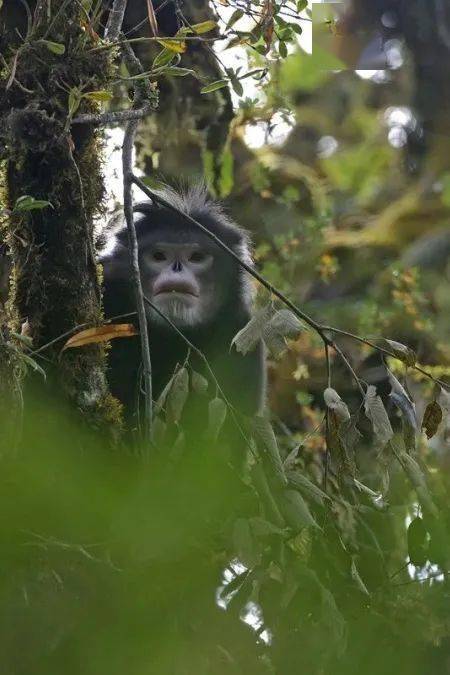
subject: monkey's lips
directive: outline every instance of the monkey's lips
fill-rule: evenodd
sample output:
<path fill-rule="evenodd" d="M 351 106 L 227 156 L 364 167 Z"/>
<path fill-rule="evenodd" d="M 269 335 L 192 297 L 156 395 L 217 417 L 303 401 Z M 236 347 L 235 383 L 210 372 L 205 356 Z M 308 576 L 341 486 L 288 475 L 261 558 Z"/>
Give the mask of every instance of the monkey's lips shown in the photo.
<path fill-rule="evenodd" d="M 162 284 L 155 288 L 154 293 L 154 297 L 157 297 L 163 295 L 167 297 L 187 296 L 194 297 L 199 297 L 199 293 L 193 288 L 191 284 L 181 282 L 176 284 L 172 283 L 168 284 Z"/>

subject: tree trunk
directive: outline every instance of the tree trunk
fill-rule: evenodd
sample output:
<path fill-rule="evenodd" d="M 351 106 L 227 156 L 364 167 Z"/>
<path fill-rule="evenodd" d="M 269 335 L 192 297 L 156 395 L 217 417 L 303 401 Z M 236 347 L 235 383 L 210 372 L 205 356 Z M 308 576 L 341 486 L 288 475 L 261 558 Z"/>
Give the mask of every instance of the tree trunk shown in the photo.
<path fill-rule="evenodd" d="M 6 27 L 0 39 L 0 52 L 6 56 L 1 61 L 0 82 L 0 149 L 3 162 L 2 180 L 6 206 L 10 214 L 2 226 L 2 237 L 8 247 L 12 265 L 9 299 L 3 322 L 3 333 L 22 332 L 32 339 L 32 349 L 43 346 L 80 324 L 97 325 L 102 319 L 100 276 L 94 249 L 94 217 L 101 209 L 104 190 L 101 168 L 101 137 L 92 127 L 81 125 L 71 127 L 71 116 L 84 112 L 97 112 L 95 97 L 81 97 L 87 93 L 106 89 L 114 71 L 110 50 L 90 51 L 98 46 L 96 34 L 86 29 L 78 3 L 62 1 L 59 6 L 41 0 L 30 18 L 24 39 L 19 37 L 14 22 L 23 22 L 23 16 L 17 15 L 17 3 L 5 2 L 1 17 Z M 87 416 L 89 423 L 97 427 L 117 427 L 120 421 L 120 405 L 108 392 L 105 374 L 105 350 L 95 345 L 65 352 L 59 357 L 64 339 L 48 347 L 44 354 L 52 363 L 45 362 L 49 382 Z M 17 200 L 25 196 L 49 202 L 48 207 L 28 209 L 24 200 L 19 208 Z"/>

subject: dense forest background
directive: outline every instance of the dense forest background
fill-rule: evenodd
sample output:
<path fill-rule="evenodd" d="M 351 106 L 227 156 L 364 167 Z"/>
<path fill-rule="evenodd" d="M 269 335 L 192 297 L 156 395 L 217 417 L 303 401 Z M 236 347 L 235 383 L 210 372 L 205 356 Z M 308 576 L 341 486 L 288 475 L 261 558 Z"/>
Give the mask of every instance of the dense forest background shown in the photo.
<path fill-rule="evenodd" d="M 354 0 L 350 4 L 227 0 L 113 3 L 126 13 L 111 13 L 112 1 L 0 0 L 0 433 L 1 462 L 0 531 L 2 555 L 0 637 L 4 673 L 60 673 L 317 673 L 448 673 L 450 666 L 449 556 L 450 348 L 450 9 L 446 1 Z M 185 399 L 178 380 L 155 413 L 152 452 L 132 453 L 124 444 L 120 406 L 106 388 L 107 348 L 101 304 L 101 270 L 95 260 L 122 208 L 122 143 L 135 140 L 135 168 L 150 190 L 165 182 L 177 185 L 203 180 L 235 220 L 252 232 L 257 270 L 278 292 L 278 299 L 255 281 L 257 307 L 266 322 L 289 300 L 329 336 L 291 314 L 273 336 L 254 324 L 253 334 L 268 341 L 269 417 L 246 421 L 251 453 L 241 472 L 224 460 L 215 430 L 222 422 L 212 415 L 195 457 L 185 452 L 177 412 Z M 78 345 L 66 341 L 81 334 Z"/>

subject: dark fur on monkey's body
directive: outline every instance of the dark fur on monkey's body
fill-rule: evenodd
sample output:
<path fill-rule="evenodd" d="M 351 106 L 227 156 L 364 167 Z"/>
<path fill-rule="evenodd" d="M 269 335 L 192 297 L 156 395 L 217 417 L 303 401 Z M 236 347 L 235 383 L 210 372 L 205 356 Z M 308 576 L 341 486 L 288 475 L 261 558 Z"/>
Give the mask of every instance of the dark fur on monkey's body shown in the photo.
<path fill-rule="evenodd" d="M 243 356 L 230 347 L 233 337 L 251 318 L 252 293 L 249 282 L 239 264 L 206 235 L 183 217 L 183 213 L 190 215 L 219 238 L 245 261 L 249 261 L 249 247 L 247 234 L 228 219 L 217 204 L 208 200 L 204 190 L 196 188 L 183 195 L 171 190 L 164 191 L 164 197 L 182 213 L 178 213 L 148 201 L 135 206 L 135 223 L 139 245 L 141 277 L 146 297 L 159 290 L 151 284 L 158 284 L 158 278 L 166 280 L 166 268 L 170 275 L 169 284 L 185 279 L 184 267 L 194 267 L 194 283 L 198 282 L 199 292 L 192 309 L 187 310 L 172 303 L 172 296 L 165 294 L 169 317 L 186 338 L 206 357 L 225 396 L 240 412 L 250 416 L 262 409 L 264 396 L 265 374 L 263 348 L 260 344 L 255 351 Z M 149 308 L 148 319 L 152 369 L 153 396 L 156 400 L 178 365 L 184 363 L 189 347 L 170 325 Z M 125 404 L 127 420 L 134 426 L 133 414 L 136 410 L 141 358 L 139 337 L 113 341 L 110 357 L 109 381 L 112 392 Z M 105 315 L 109 317 L 134 310 L 134 298 L 131 284 L 126 231 L 121 229 L 116 236 L 116 244 L 113 252 L 102 260 L 104 268 L 104 297 Z M 192 368 L 206 377 L 209 383 L 208 398 L 217 395 L 216 387 L 203 362 L 195 353 L 191 353 L 189 363 Z M 198 262 L 199 252 L 208 260 L 207 271 L 203 271 L 204 263 Z M 156 259 L 165 256 L 161 249 L 174 258 L 167 262 Z M 204 416 L 198 423 L 207 424 Z"/>

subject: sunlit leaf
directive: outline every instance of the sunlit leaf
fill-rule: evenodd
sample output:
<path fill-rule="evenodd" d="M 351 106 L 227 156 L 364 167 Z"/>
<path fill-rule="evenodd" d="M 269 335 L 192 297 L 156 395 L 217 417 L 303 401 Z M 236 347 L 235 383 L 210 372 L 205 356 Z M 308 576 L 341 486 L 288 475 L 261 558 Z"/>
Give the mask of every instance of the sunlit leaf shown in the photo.
<path fill-rule="evenodd" d="M 68 339 L 64 345 L 62 351 L 69 348 L 78 348 L 90 344 L 101 343 L 118 338 L 126 338 L 134 336 L 138 334 L 138 332 L 133 324 L 126 323 L 124 324 L 108 324 L 83 330 L 77 333 Z"/>
<path fill-rule="evenodd" d="M 45 45 L 48 50 L 57 55 L 63 55 L 65 52 L 65 45 L 63 44 L 42 39 L 40 42 Z"/>
<path fill-rule="evenodd" d="M 83 97 L 93 101 L 102 103 L 111 101 L 114 95 L 110 92 L 105 90 L 99 90 L 95 91 L 88 92 L 83 94 Z"/>
<path fill-rule="evenodd" d="M 168 65 L 175 59 L 180 58 L 174 51 L 166 48 L 163 48 L 157 55 L 154 60 L 152 64 L 152 70 Z"/>
<path fill-rule="evenodd" d="M 197 34 L 201 34 L 212 31 L 213 30 L 217 28 L 217 23 L 212 20 L 208 20 L 206 21 L 191 25 L 190 28 Z"/>
<path fill-rule="evenodd" d="M 186 42 L 182 40 L 166 39 L 158 39 L 157 41 L 160 45 L 169 50 L 175 53 L 180 54 L 185 52 L 187 47 L 186 46 Z"/>
<path fill-rule="evenodd" d="M 245 355 L 255 349 L 262 338 L 264 329 L 265 329 L 272 313 L 272 308 L 270 304 L 264 307 L 256 313 L 251 319 L 234 337 L 231 343 L 231 346 L 235 346 L 237 351 Z"/>
<path fill-rule="evenodd" d="M 325 390 L 323 395 L 325 403 L 327 407 L 334 411 L 339 420 L 345 420 L 350 419 L 350 414 L 347 406 L 336 391 L 330 387 Z"/>
<path fill-rule="evenodd" d="M 201 88 L 200 93 L 203 94 L 209 93 L 228 86 L 229 84 L 229 80 L 225 79 L 221 79 L 214 82 Z"/>
<path fill-rule="evenodd" d="M 393 353 L 397 358 L 403 362 L 408 366 L 414 366 L 416 362 L 416 354 L 411 348 L 393 340 L 385 339 L 384 341 L 389 351 Z"/>

